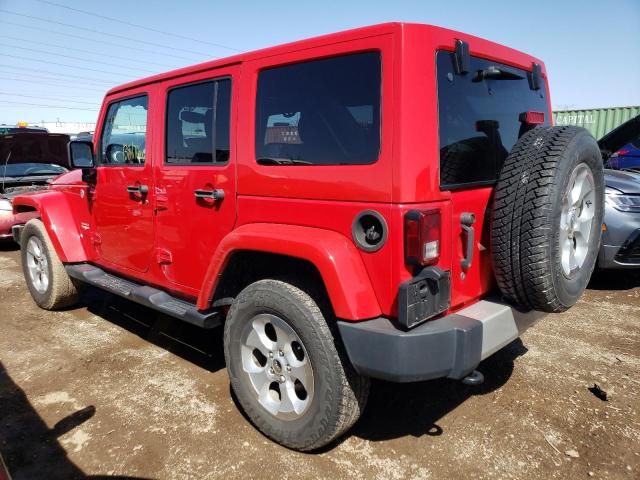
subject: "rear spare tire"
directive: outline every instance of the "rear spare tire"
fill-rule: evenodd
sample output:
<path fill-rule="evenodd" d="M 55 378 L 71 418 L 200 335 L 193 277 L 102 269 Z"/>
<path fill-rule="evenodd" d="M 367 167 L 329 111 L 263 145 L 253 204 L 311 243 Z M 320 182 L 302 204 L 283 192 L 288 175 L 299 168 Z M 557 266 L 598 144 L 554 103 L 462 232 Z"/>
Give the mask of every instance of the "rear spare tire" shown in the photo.
<path fill-rule="evenodd" d="M 585 289 L 595 265 L 600 242 L 604 197 L 603 165 L 600 150 L 594 138 L 583 127 L 538 127 L 526 133 L 517 142 L 505 161 L 495 188 L 490 236 L 493 267 L 499 288 L 507 299 L 525 308 L 548 312 L 561 312 L 574 305 Z"/>

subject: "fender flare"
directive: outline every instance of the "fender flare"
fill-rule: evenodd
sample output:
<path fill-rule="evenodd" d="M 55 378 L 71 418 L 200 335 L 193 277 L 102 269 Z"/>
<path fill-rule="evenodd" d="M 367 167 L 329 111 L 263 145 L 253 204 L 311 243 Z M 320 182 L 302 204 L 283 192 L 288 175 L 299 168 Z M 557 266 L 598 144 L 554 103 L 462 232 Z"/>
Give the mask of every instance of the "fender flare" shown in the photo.
<path fill-rule="evenodd" d="M 80 232 L 73 216 L 72 209 L 66 196 L 61 192 L 50 190 L 43 192 L 22 195 L 18 195 L 13 199 L 14 213 L 19 205 L 33 208 L 38 212 L 39 216 L 60 259 L 64 263 L 86 262 L 88 257 L 83 244 Z"/>
<path fill-rule="evenodd" d="M 359 320 L 379 317 L 382 313 L 376 296 L 358 250 L 348 238 L 341 234 L 333 231 L 311 227 L 280 224 L 253 223 L 240 226 L 225 237 L 219 245 L 209 265 L 197 303 L 197 309 L 206 310 L 210 305 L 218 283 L 231 256 L 237 251 L 258 251 L 288 256 L 308 261 L 316 267 L 323 280 L 335 313 L 338 318 L 349 320 Z"/>

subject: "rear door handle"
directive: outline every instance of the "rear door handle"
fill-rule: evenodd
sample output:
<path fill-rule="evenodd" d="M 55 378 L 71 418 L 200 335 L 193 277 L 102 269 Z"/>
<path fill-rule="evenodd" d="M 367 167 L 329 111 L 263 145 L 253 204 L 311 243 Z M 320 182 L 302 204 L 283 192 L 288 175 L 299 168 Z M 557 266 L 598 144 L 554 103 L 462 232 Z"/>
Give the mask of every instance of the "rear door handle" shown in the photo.
<path fill-rule="evenodd" d="M 129 185 L 131 186 L 127 186 L 127 192 L 131 194 L 145 195 L 149 193 L 149 189 L 147 185 Z"/>
<path fill-rule="evenodd" d="M 225 195 L 224 190 L 220 189 L 206 190 L 208 189 L 197 189 L 193 191 L 196 198 L 198 198 L 219 201 L 223 200 Z"/>
<path fill-rule="evenodd" d="M 466 234 L 466 238 L 465 253 L 464 257 L 461 261 L 461 266 L 464 271 L 468 270 L 472 265 L 474 249 L 475 239 L 473 224 L 475 223 L 475 213 L 462 213 L 460 219 L 462 229 Z"/>

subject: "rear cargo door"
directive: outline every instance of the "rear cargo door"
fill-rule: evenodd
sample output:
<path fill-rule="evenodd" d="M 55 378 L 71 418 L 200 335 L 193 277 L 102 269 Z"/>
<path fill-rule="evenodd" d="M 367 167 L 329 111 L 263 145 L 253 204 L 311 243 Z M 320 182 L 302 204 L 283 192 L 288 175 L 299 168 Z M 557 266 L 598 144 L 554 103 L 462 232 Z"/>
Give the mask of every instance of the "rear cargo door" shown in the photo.
<path fill-rule="evenodd" d="M 441 51 L 436 54 L 439 116 L 440 177 L 441 190 L 451 191 L 453 249 L 451 270 L 452 274 L 452 308 L 464 304 L 488 293 L 494 285 L 489 246 L 490 205 L 494 186 L 506 157 L 521 134 L 534 126 L 520 121 L 526 112 L 544 112 L 544 124 L 549 125 L 548 103 L 545 85 L 532 86 L 527 71 L 499 63 L 471 56 L 469 72 L 456 74 L 453 53 Z"/>

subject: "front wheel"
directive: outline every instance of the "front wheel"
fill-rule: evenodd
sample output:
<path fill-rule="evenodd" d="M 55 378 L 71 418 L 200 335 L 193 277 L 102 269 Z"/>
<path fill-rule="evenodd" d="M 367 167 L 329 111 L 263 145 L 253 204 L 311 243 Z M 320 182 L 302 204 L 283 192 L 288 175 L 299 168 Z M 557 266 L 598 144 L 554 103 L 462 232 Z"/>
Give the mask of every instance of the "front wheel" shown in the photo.
<path fill-rule="evenodd" d="M 320 308 L 306 292 L 286 282 L 275 280 L 261 280 L 245 288 L 237 297 L 229 313 L 224 331 L 225 356 L 231 384 L 238 401 L 250 419 L 262 433 L 279 443 L 290 448 L 303 451 L 313 450 L 326 445 L 350 428 L 359 417 L 365 405 L 369 387 L 368 379 L 357 374 L 344 354 Z"/>
<path fill-rule="evenodd" d="M 78 292 L 72 280 L 65 271 L 64 266 L 58 257 L 42 222 L 38 219 L 32 219 L 25 226 L 20 236 L 21 256 L 24 277 L 32 297 L 38 306 L 47 310 L 55 310 L 72 305 L 77 302 Z"/>

